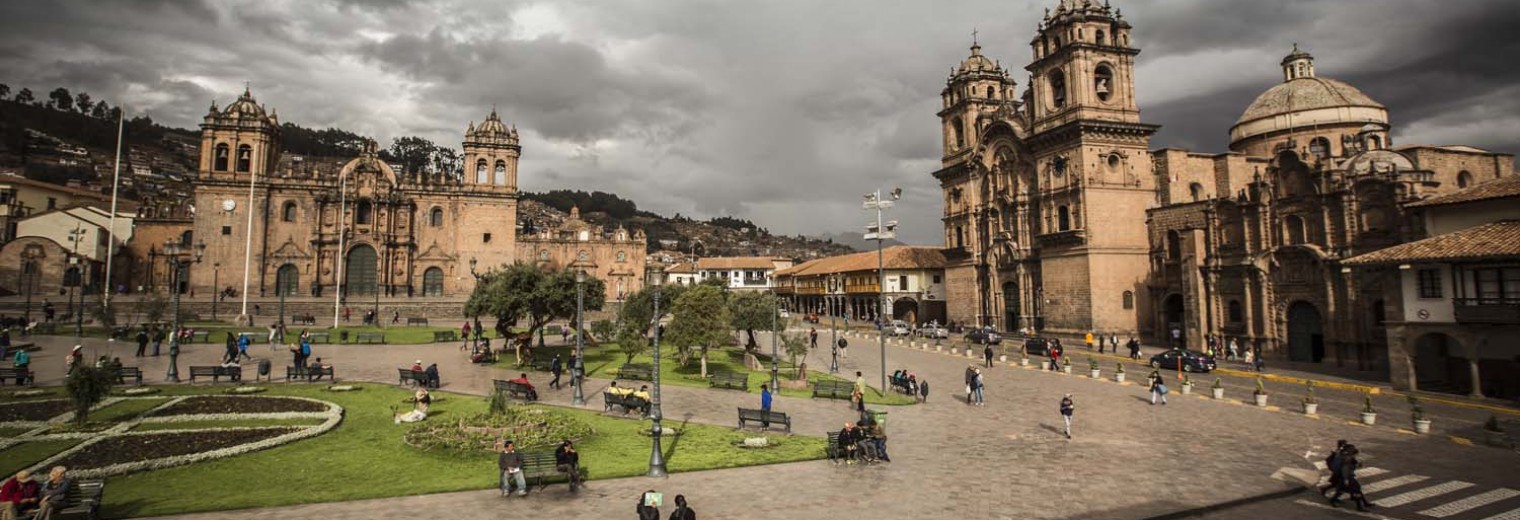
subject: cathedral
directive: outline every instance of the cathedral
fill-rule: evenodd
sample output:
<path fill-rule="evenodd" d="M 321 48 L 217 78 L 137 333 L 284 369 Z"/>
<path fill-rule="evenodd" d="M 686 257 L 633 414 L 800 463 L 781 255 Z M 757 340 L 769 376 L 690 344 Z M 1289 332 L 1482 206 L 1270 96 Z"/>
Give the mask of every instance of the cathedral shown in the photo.
<path fill-rule="evenodd" d="M 645 237 L 642 231 L 604 230 L 586 223 L 575 213 L 558 228 L 518 225 L 518 162 L 521 152 L 517 130 L 503 123 L 495 110 L 480 124 L 471 123 L 464 134 L 462 175 L 406 171 L 381 160 L 373 142 L 368 142 L 357 158 L 321 158 L 281 155 L 279 118 L 246 93 L 221 110 L 213 104 L 204 118 L 193 206 L 180 242 L 205 242 L 204 258 L 180 286 L 179 291 L 246 293 L 251 297 L 331 298 L 336 294 L 367 301 L 372 298 L 465 297 L 474 289 L 475 275 L 519 260 L 556 268 L 577 267 L 608 283 L 609 300 L 643 285 Z M 167 276 L 148 268 L 149 285 L 167 286 Z M 157 244 L 138 244 L 150 259 Z"/>
<path fill-rule="evenodd" d="M 973 44 L 970 55 L 953 70 L 942 93 L 943 164 L 933 174 L 942 186 L 950 320 L 1002 329 L 1077 333 L 1093 331 L 1179 341 L 1197 349 L 1210 335 L 1260 349 L 1270 359 L 1333 363 L 1364 370 L 1387 370 L 1382 283 L 1394 283 L 1339 265 L 1344 258 L 1424 237 L 1423 224 L 1406 205 L 1515 172 L 1513 156 L 1462 146 L 1395 146 L 1387 108 L 1349 84 L 1317 75 L 1311 55 L 1295 47 L 1280 63 L 1283 81 L 1258 96 L 1230 130 L 1229 152 L 1212 154 L 1149 147 L 1150 138 L 1159 128 L 1141 121 L 1134 88 L 1134 59 L 1140 52 L 1131 39 L 1131 28 L 1117 9 L 1087 0 L 1062 0 L 1042 21 L 1031 43 L 1028 84 L 1019 94 L 1010 72 Z"/>

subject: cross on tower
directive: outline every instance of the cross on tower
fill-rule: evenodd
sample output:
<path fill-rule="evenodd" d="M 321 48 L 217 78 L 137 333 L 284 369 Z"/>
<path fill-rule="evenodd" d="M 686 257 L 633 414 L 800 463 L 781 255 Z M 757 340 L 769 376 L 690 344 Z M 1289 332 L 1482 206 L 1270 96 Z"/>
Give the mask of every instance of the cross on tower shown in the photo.
<path fill-rule="evenodd" d="M 972 32 L 973 36 L 973 45 L 977 45 L 978 43 L 977 42 L 978 30 L 974 27 Z"/>

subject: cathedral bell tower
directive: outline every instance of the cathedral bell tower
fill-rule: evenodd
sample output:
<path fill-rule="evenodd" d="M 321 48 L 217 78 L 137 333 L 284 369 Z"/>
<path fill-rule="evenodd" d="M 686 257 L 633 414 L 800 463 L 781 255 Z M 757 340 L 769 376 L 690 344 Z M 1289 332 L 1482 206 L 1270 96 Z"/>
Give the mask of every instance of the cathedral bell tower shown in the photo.
<path fill-rule="evenodd" d="M 966 154 L 977 147 L 979 130 L 978 121 L 983 115 L 995 112 L 1005 103 L 1016 103 L 1014 94 L 1016 83 L 1000 65 L 982 54 L 982 47 L 974 40 L 969 55 L 950 75 L 942 92 L 942 109 L 937 114 L 942 121 L 943 141 L 943 154 L 942 163 L 947 166 L 964 158 Z"/>
<path fill-rule="evenodd" d="M 497 191 L 514 194 L 517 190 L 518 160 L 520 156 L 519 134 L 515 126 L 510 128 L 503 124 L 494 108 L 489 116 L 477 126 L 472 122 L 467 129 L 462 147 L 464 153 L 465 183 L 480 191 Z"/>

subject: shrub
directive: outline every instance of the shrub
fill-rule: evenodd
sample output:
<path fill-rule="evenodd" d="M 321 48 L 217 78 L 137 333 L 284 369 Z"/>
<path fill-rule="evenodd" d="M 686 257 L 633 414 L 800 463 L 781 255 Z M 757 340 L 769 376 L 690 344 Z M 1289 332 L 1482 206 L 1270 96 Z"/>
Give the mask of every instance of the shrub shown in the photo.
<path fill-rule="evenodd" d="M 1317 399 L 1315 393 L 1313 380 L 1306 383 L 1306 392 L 1302 402 L 1305 404 L 1317 404 Z"/>
<path fill-rule="evenodd" d="M 1264 383 L 1262 379 L 1258 377 L 1255 382 L 1255 389 L 1253 392 L 1254 395 L 1268 395 L 1264 388 Z"/>
<path fill-rule="evenodd" d="M 1370 393 L 1364 396 L 1364 404 L 1363 413 L 1377 413 L 1372 401 Z"/>
<path fill-rule="evenodd" d="M 1124 370 L 1123 363 L 1118 363 L 1117 366 L 1116 370 L 1116 374 L 1124 374 Z"/>
<path fill-rule="evenodd" d="M 1089 358 L 1089 362 L 1090 370 L 1099 370 L 1099 365 L 1098 361 L 1090 357 Z"/>
<path fill-rule="evenodd" d="M 101 401 L 110 391 L 113 375 L 110 370 L 82 363 L 71 371 L 67 379 L 66 390 L 72 400 L 75 411 L 74 422 L 79 425 L 83 425 L 87 422 L 87 418 L 90 408 Z"/>
<path fill-rule="evenodd" d="M 461 455 L 474 456 L 494 450 L 497 442 L 504 439 L 513 440 L 519 450 L 550 447 L 565 439 L 580 440 L 594 433 L 589 425 L 565 414 L 537 408 L 517 408 L 498 414 L 475 414 L 456 419 L 422 423 L 409 429 L 403 440 L 412 447 L 426 451 L 441 451 Z"/>
<path fill-rule="evenodd" d="M 1221 379 L 1216 377 L 1215 381 L 1212 383 L 1211 388 L 1216 389 L 1222 389 L 1222 383 Z"/>
<path fill-rule="evenodd" d="M 1407 400 L 1411 408 L 1411 412 L 1412 420 L 1417 421 L 1423 420 L 1424 411 L 1418 398 L 1412 395 L 1407 397 Z"/>

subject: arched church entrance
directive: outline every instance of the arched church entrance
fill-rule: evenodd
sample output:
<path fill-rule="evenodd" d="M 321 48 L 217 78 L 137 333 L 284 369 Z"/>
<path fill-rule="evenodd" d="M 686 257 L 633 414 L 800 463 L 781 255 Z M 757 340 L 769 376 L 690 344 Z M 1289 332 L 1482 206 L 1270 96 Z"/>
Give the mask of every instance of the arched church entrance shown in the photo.
<path fill-rule="evenodd" d="M 893 319 L 901 320 L 910 324 L 916 324 L 919 312 L 917 301 L 910 298 L 902 298 L 893 302 L 892 309 Z"/>
<path fill-rule="evenodd" d="M 345 283 L 348 295 L 371 295 L 375 293 L 377 277 L 377 256 L 373 247 L 361 244 L 352 248 L 347 255 L 345 270 Z"/>
<path fill-rule="evenodd" d="M 1004 329 L 1010 331 L 1018 330 L 1022 325 L 1020 322 L 1020 306 L 1018 285 L 1014 282 L 1005 282 L 1002 287 L 1003 294 L 1004 320 Z"/>
<path fill-rule="evenodd" d="M 1172 294 L 1163 301 L 1163 313 L 1162 318 L 1167 341 L 1174 347 L 1186 347 L 1186 332 L 1183 326 L 1184 312 L 1184 302 L 1181 294 Z"/>
<path fill-rule="evenodd" d="M 1289 357 L 1291 361 L 1304 362 L 1320 362 L 1324 356 L 1324 340 L 1321 316 L 1316 308 L 1310 303 L 1303 301 L 1296 301 L 1289 306 L 1287 316 Z"/>

